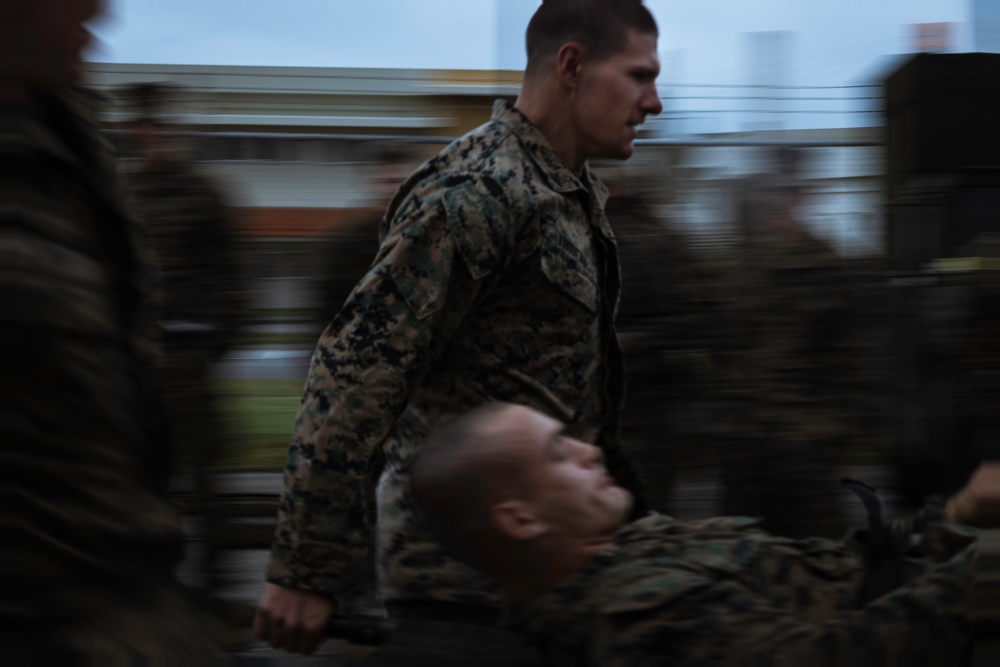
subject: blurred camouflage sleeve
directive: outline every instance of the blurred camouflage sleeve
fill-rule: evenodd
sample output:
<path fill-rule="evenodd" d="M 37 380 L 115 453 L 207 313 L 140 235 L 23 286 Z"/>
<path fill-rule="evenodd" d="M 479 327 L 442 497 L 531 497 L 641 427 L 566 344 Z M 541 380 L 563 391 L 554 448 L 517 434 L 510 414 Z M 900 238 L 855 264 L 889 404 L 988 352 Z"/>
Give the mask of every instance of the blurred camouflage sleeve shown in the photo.
<path fill-rule="evenodd" d="M 141 568 L 170 562 L 180 548 L 181 526 L 178 514 L 154 494 L 149 463 L 155 456 L 155 443 L 149 432 L 153 404 L 144 361 L 144 299 L 131 222 L 119 206 L 107 144 L 88 119 L 90 100 L 80 93 L 78 97 L 39 96 L 34 101 L 0 101 L 0 292 L 5 306 L 0 313 L 0 332 L 8 355 L 0 383 L 0 401 L 3 405 L 4 487 L 11 502 L 5 508 L 16 560 L 7 563 L 19 586 L 65 584 L 71 568 L 100 568 L 126 578 Z M 20 601 L 27 605 L 43 600 L 52 605 L 47 592 L 37 589 Z"/>
<path fill-rule="evenodd" d="M 935 544 L 919 575 L 894 591 L 862 608 L 810 614 L 808 598 L 816 591 L 787 589 L 790 603 L 780 595 L 762 595 L 755 587 L 733 578 L 719 580 L 691 573 L 684 578 L 673 574 L 664 586 L 650 585 L 657 603 L 650 605 L 650 599 L 620 603 L 598 622 L 594 638 L 597 665 L 641 665 L 650 664 L 697 665 L 709 663 L 769 665 L 950 664 L 966 642 L 966 625 L 976 567 L 975 537 L 958 527 L 932 523 L 924 537 Z M 769 579 L 766 586 L 780 589 L 780 581 Z"/>
<path fill-rule="evenodd" d="M 430 182 L 404 199 L 396 210 L 375 262 L 348 298 L 345 305 L 323 333 L 314 352 L 294 428 L 285 471 L 285 489 L 281 497 L 268 580 L 285 587 L 349 595 L 365 588 L 371 539 L 365 500 L 372 458 L 405 407 L 411 393 L 422 380 L 498 268 L 508 261 L 513 249 L 513 228 L 498 185 L 487 179 L 449 177 L 445 182 Z"/>

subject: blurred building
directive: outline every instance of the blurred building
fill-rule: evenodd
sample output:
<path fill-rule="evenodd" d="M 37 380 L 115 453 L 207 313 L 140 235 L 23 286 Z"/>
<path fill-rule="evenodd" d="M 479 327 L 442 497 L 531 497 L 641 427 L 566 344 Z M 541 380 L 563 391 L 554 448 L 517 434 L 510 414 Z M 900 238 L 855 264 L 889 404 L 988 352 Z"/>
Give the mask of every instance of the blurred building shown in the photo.
<path fill-rule="evenodd" d="M 126 112 L 116 96 L 123 85 L 140 82 L 170 82 L 183 92 L 173 107 L 176 119 L 207 172 L 229 189 L 230 198 L 239 208 L 239 227 L 253 272 L 256 309 L 281 311 L 286 318 L 314 305 L 316 280 L 323 257 L 315 242 L 345 229 L 374 202 L 376 186 L 368 169 L 385 142 L 406 144 L 419 160 L 435 154 L 445 143 L 487 121 L 495 98 L 516 98 L 523 72 L 508 69 L 494 71 L 151 65 L 90 63 L 90 81 L 111 99 L 104 121 L 111 130 Z M 758 170 L 761 146 L 790 141 L 805 149 L 810 166 L 806 187 L 815 194 L 804 217 L 819 233 L 847 252 L 877 252 L 881 231 L 873 226 L 880 201 L 881 154 L 879 129 L 871 127 L 801 130 L 759 125 L 742 132 L 682 135 L 666 132 L 671 113 L 642 126 L 637 154 L 629 163 L 643 175 L 647 196 L 657 209 L 691 236 L 695 245 L 712 249 L 728 244 L 732 223 L 731 194 L 735 183 Z M 776 38 L 787 52 L 789 37 L 783 34 Z M 790 103 L 785 99 L 768 101 L 768 105 Z"/>
<path fill-rule="evenodd" d="M 129 116 L 120 89 L 130 83 L 169 83 L 177 88 L 170 118 L 205 171 L 226 187 L 238 210 L 236 217 L 254 282 L 255 307 L 259 310 L 303 311 L 312 307 L 321 254 L 316 251 L 316 241 L 334 236 L 372 203 L 377 186 L 365 168 L 387 141 L 413 145 L 417 157 L 430 156 L 446 142 L 489 120 L 494 99 L 515 97 L 520 87 L 521 71 L 440 71 L 322 68 L 138 65 L 89 63 L 89 81 L 110 99 L 103 121 L 111 132 Z"/>

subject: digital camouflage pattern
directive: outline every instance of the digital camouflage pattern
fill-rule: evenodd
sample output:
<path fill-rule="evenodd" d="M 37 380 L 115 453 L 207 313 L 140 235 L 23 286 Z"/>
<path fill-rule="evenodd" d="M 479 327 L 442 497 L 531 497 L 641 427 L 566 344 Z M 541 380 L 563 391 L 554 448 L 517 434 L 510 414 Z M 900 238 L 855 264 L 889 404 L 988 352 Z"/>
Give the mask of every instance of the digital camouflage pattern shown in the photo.
<path fill-rule="evenodd" d="M 539 130 L 508 103 L 497 102 L 492 121 L 450 145 L 408 179 L 387 209 L 377 260 L 320 339 L 313 356 L 290 447 L 268 579 L 283 586 L 345 595 L 363 590 L 371 541 L 364 498 L 378 451 L 386 461 L 378 487 L 378 565 L 382 598 L 500 603 L 492 588 L 480 574 L 452 559 L 416 519 L 406 474 L 423 437 L 450 417 L 492 399 L 525 404 L 565 422 L 570 435 L 602 446 L 609 470 L 623 486 L 642 496 L 633 468 L 617 442 L 617 417 L 623 390 L 621 360 L 613 325 L 619 290 L 619 269 L 615 241 L 602 210 L 607 192 L 586 168 L 579 178 L 558 157 Z"/>
<path fill-rule="evenodd" d="M 189 665 L 216 648 L 208 635 L 209 622 L 196 612 L 172 582 L 170 572 L 182 550 L 181 517 L 155 491 L 163 487 L 162 471 L 155 469 L 163 424 L 151 384 L 143 279 L 134 226 L 121 204 L 109 147 L 96 128 L 93 99 L 83 92 L 43 93 L 4 87 L 0 93 L 0 213 L 4 232 L 0 249 L 0 286 L 6 306 L 0 315 L 0 329 L 8 352 L 3 381 L 3 469 L 5 546 L 0 555 L 3 597 L 0 603 L 0 633 L 7 659 L 19 660 L 16 646 L 45 653 L 39 664 L 77 664 L 70 657 L 100 656 L 99 664 L 123 664 L 142 656 L 168 657 Z"/>
<path fill-rule="evenodd" d="M 595 557 L 579 574 L 513 614 L 512 624 L 544 652 L 547 665 L 598 666 L 737 664 L 768 665 L 871 665 L 954 664 L 966 643 L 965 626 L 975 572 L 976 545 L 971 531 L 946 522 L 911 520 L 900 522 L 894 531 L 911 531 L 904 585 L 860 608 L 857 593 L 864 575 L 860 543 L 813 538 L 802 540 L 776 537 L 755 529 L 757 521 L 736 516 L 684 523 L 661 515 L 652 514 L 620 530 L 613 550 Z"/>

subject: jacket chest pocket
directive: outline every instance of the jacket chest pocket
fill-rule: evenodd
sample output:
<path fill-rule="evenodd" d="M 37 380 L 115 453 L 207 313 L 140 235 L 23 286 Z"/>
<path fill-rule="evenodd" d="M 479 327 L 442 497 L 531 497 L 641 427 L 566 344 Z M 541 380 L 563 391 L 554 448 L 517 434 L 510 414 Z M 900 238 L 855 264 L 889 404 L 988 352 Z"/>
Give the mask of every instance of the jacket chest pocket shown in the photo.
<path fill-rule="evenodd" d="M 584 307 L 593 315 L 600 311 L 600 292 L 592 263 L 579 251 L 564 241 L 564 243 L 551 244 L 541 250 L 541 271 L 549 282 L 561 292 L 569 296 Z"/>

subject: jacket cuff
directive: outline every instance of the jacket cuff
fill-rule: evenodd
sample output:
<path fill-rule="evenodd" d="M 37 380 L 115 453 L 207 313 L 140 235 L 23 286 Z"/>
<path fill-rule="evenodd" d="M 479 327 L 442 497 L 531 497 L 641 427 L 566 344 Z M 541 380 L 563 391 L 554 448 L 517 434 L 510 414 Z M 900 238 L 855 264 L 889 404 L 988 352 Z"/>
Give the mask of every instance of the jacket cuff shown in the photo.
<path fill-rule="evenodd" d="M 334 596 L 340 601 L 346 598 L 357 597 L 365 592 L 369 583 L 369 568 L 365 559 L 346 560 L 342 549 L 339 545 L 310 544 L 300 546 L 296 549 L 277 547 L 273 548 L 266 576 L 268 582 L 290 589 L 305 590 Z"/>

